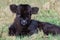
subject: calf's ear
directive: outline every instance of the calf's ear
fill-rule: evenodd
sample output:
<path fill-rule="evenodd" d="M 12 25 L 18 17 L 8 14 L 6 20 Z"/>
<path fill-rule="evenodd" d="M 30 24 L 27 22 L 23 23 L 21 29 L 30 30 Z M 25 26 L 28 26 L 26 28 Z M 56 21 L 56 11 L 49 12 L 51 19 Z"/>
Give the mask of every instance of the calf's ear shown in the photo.
<path fill-rule="evenodd" d="M 17 9 L 17 5 L 13 4 L 10 5 L 10 10 L 14 13 L 16 13 Z"/>
<path fill-rule="evenodd" d="M 31 13 L 33 14 L 37 14 L 39 10 L 39 8 L 37 7 L 32 7 Z"/>

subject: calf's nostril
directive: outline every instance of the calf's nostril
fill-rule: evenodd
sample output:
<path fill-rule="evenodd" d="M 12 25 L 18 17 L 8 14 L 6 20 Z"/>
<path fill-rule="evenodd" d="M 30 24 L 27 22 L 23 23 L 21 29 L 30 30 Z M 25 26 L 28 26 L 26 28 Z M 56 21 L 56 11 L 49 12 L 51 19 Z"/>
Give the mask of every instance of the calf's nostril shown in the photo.
<path fill-rule="evenodd" d="M 23 22 L 26 22 L 26 20 L 23 20 Z"/>
<path fill-rule="evenodd" d="M 22 20 L 21 23 L 22 25 L 26 25 L 27 23 L 27 21 L 26 20 Z"/>

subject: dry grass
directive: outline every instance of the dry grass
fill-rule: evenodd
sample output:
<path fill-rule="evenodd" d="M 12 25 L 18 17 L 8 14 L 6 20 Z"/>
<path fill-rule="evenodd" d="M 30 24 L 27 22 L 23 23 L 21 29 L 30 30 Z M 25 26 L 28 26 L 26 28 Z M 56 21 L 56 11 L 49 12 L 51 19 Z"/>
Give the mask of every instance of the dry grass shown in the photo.
<path fill-rule="evenodd" d="M 32 18 L 33 19 L 41 21 L 48 22 L 58 25 L 60 25 L 60 1 L 58 0 L 59 1 L 53 0 L 0 0 L 0 40 L 18 40 L 19 38 L 18 39 L 14 36 L 10 36 L 12 37 L 8 36 L 8 28 L 12 23 L 14 21 L 15 15 L 16 14 L 14 14 L 10 11 L 9 6 L 11 4 L 17 4 L 17 5 L 22 3 L 23 4 L 28 4 L 32 6 L 36 6 L 39 7 L 40 10 L 39 11 L 37 15 L 33 15 Z M 21 39 L 22 40 L 58 40 L 60 38 L 58 37 L 59 38 L 54 38 L 51 36 L 48 37 L 50 38 L 45 38 L 43 32 L 39 32 L 38 34 L 35 34 L 30 37 L 26 37 Z M 43 35 L 43 39 L 42 37 Z"/>

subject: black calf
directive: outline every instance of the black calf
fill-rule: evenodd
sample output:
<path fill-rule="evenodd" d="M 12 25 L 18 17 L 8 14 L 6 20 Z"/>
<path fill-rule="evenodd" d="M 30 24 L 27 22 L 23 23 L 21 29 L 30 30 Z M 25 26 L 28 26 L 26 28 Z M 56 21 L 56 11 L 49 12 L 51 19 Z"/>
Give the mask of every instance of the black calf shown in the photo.
<path fill-rule="evenodd" d="M 42 31 L 47 35 L 51 33 L 51 34 L 55 35 L 56 34 L 60 34 L 60 27 L 56 25 L 45 22 L 40 22 L 35 20 L 31 20 L 31 16 L 32 14 L 36 14 L 38 12 L 39 8 L 37 7 L 31 7 L 31 6 L 27 4 L 23 4 L 17 5 L 13 4 L 11 5 L 10 6 L 10 10 L 14 13 L 16 13 L 16 17 L 13 24 L 10 26 L 9 31 L 9 35 L 19 35 L 23 34 L 21 35 L 28 34 L 33 34 L 38 32 L 38 27 L 40 30 L 44 30 Z"/>

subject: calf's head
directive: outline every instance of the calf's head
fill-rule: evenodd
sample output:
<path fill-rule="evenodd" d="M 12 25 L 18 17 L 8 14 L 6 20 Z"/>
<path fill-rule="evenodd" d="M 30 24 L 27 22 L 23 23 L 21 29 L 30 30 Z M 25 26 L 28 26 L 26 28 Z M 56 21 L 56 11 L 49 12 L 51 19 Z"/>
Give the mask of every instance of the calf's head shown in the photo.
<path fill-rule="evenodd" d="M 10 10 L 14 13 L 16 13 L 16 16 L 20 22 L 21 25 L 26 25 L 30 23 L 31 17 L 32 14 L 36 14 L 38 12 L 39 8 L 37 7 L 31 7 L 30 5 L 26 4 L 14 5 L 16 4 L 11 4 L 10 6 Z"/>

